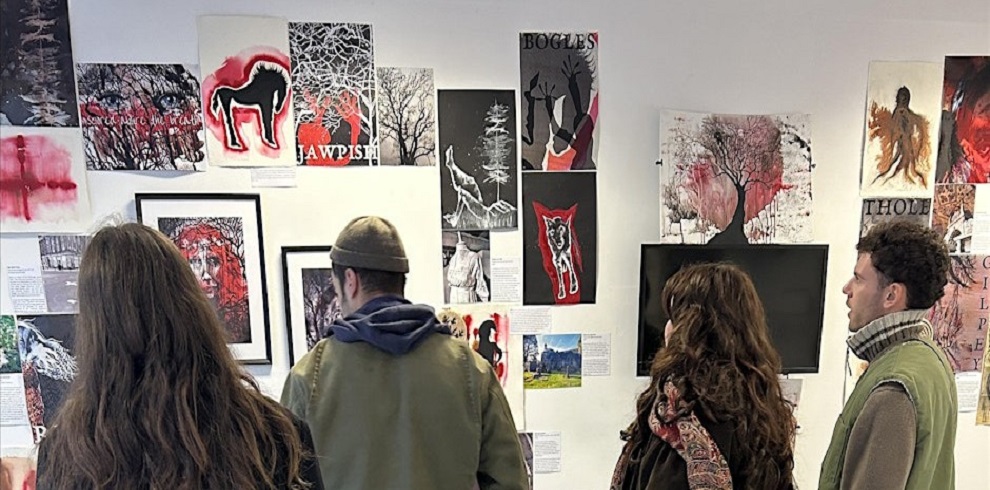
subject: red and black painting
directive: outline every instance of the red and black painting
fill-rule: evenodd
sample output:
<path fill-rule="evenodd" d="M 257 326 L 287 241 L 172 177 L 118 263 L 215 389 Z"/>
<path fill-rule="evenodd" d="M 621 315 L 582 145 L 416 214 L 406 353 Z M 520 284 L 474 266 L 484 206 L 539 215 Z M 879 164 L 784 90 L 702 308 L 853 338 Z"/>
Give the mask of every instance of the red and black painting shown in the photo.
<path fill-rule="evenodd" d="M 222 165 L 225 159 L 244 160 L 236 155 L 259 154 L 272 159 L 281 158 L 282 152 L 293 152 L 294 139 L 291 133 L 291 102 L 290 63 L 287 55 L 275 49 L 261 48 L 252 48 L 226 58 L 220 67 L 203 80 L 202 89 L 204 105 L 205 122 L 210 135 L 222 144 L 223 152 L 218 164 Z M 211 151 L 211 162 L 216 161 Z"/>
<path fill-rule="evenodd" d="M 45 315 L 33 317 L 17 317 L 18 343 L 29 420 L 35 442 L 39 442 L 44 436 L 46 428 L 50 427 L 68 393 L 71 384 L 78 372 L 75 356 L 73 352 L 76 315 Z"/>
<path fill-rule="evenodd" d="M 179 64 L 80 64 L 77 69 L 81 122 L 84 136 L 86 165 L 89 170 L 205 170 L 205 150 L 201 135 L 202 125 L 199 83 L 192 68 Z"/>
<path fill-rule="evenodd" d="M 936 182 L 941 183 L 990 183 L 990 56 L 946 56 L 945 61 L 945 72 L 942 97 L 942 117 L 936 169 Z"/>
<path fill-rule="evenodd" d="M 249 309 L 249 300 L 245 262 L 244 237 L 242 219 L 237 217 L 170 217 L 158 219 L 158 228 L 176 244 L 188 261 L 203 291 L 215 307 L 221 320 L 226 327 L 229 343 L 248 343 L 252 342 Z"/>
<path fill-rule="evenodd" d="M 594 172 L 542 173 L 523 173 L 523 178 L 524 304 L 539 305 L 594 303 L 596 296 L 597 258 L 597 213 L 596 180 Z"/>
<path fill-rule="evenodd" d="M 467 341 L 475 351 L 490 364 L 503 387 L 508 383 L 509 377 L 508 359 L 509 341 L 509 317 L 507 311 L 502 307 L 486 305 L 471 305 L 453 306 L 442 309 L 437 314 L 438 320 L 449 328 L 453 337 Z"/>
<path fill-rule="evenodd" d="M 85 168 L 81 160 L 81 139 L 77 131 L 69 128 L 4 128 L 0 133 L 0 220 L 6 232 L 49 231 L 56 225 L 63 231 L 67 227 L 78 227 L 89 218 L 89 207 L 85 177 Z"/>
<path fill-rule="evenodd" d="M 378 164 L 378 139 L 376 135 L 376 96 L 373 33 L 371 24 L 299 22 L 289 24 L 289 39 L 292 64 L 293 103 L 296 122 L 297 163 L 301 165 L 337 167 L 351 165 Z"/>

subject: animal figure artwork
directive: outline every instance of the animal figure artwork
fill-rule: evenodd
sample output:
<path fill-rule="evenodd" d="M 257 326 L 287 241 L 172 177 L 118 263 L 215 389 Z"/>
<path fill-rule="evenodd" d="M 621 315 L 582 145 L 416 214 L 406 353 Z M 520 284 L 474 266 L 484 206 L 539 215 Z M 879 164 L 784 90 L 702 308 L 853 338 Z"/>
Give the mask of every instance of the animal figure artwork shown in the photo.
<path fill-rule="evenodd" d="M 68 392 L 70 384 L 78 373 L 77 361 L 67 347 L 58 339 L 46 336 L 34 323 L 31 319 L 17 319 L 19 335 L 18 346 L 22 361 L 22 370 L 24 374 L 25 392 L 29 409 L 28 413 L 31 425 L 35 427 L 35 435 L 36 443 L 43 435 L 45 430 L 54 420 L 57 411 Z"/>
<path fill-rule="evenodd" d="M 552 210 L 535 201 L 533 202 L 539 228 L 538 243 L 542 255 L 544 268 L 551 281 L 556 294 L 555 300 L 557 304 L 568 303 L 576 303 L 580 301 L 580 284 L 579 275 L 582 269 L 581 250 L 573 225 L 577 209 L 577 203 L 566 210 Z"/>
<path fill-rule="evenodd" d="M 235 150 L 245 149 L 237 130 L 238 125 L 234 116 L 234 108 L 249 108 L 257 111 L 260 119 L 260 124 L 264 143 L 274 149 L 279 149 L 279 143 L 275 135 L 275 116 L 283 111 L 289 96 L 290 77 L 288 71 L 278 63 L 262 60 L 255 60 L 247 81 L 236 87 L 221 85 L 215 88 L 211 96 L 210 109 L 211 116 L 218 119 L 221 117 L 226 130 L 226 144 L 228 148 Z"/>

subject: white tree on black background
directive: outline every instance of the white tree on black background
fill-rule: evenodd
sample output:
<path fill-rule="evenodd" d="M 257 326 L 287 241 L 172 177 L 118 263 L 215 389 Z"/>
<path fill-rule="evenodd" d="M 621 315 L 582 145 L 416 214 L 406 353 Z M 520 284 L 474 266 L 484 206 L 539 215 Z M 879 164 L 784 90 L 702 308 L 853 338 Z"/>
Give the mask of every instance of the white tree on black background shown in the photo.
<path fill-rule="evenodd" d="M 399 68 L 389 67 L 378 69 L 379 102 L 381 107 L 378 115 L 382 141 L 391 140 L 397 145 L 400 165 L 415 165 L 418 159 L 425 158 L 427 166 L 434 162 L 435 142 L 434 91 L 433 74 L 431 69 L 421 69 L 403 70 Z"/>
<path fill-rule="evenodd" d="M 373 47 L 371 25 L 351 23 L 293 23 L 290 27 L 289 34 L 292 57 L 292 75 L 294 105 L 297 122 L 310 122 L 319 107 L 330 108 L 337 101 L 342 92 L 347 92 L 361 101 L 361 131 L 369 136 L 369 144 L 374 145 L 375 77 Z M 343 120 L 337 111 L 330 110 L 324 113 L 322 124 L 333 133 L 339 128 Z"/>
<path fill-rule="evenodd" d="M 508 172 L 510 168 L 507 162 L 512 150 L 512 140 L 506 126 L 508 119 L 509 106 L 496 102 L 488 109 L 485 119 L 485 126 L 483 135 L 479 137 L 479 149 L 486 162 L 482 164 L 482 168 L 488 173 L 484 183 L 496 183 L 496 202 L 500 201 L 500 186 L 508 183 L 510 176 Z"/>

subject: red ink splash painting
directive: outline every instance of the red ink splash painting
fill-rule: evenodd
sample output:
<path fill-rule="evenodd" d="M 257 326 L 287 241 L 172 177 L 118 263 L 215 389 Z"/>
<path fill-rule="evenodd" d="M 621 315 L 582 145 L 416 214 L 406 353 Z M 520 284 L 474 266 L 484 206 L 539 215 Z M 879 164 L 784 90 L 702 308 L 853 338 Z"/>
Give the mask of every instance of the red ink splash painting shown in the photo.
<path fill-rule="evenodd" d="M 18 128 L 14 130 L 4 128 L 0 133 L 0 220 L 4 232 L 23 232 L 44 231 L 61 232 L 80 231 L 89 216 L 89 206 L 85 183 L 84 166 L 81 155 L 81 138 L 77 130 L 54 128 Z"/>
<path fill-rule="evenodd" d="M 990 183 L 990 56 L 946 56 L 944 65 L 945 69 L 942 98 L 942 120 L 935 177 L 939 183 Z"/>

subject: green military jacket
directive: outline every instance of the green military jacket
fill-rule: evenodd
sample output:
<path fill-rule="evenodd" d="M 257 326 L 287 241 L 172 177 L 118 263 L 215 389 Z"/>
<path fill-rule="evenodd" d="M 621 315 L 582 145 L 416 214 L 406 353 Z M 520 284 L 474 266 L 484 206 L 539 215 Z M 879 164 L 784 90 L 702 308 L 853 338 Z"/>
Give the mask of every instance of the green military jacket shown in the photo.
<path fill-rule="evenodd" d="M 394 356 L 363 342 L 346 343 L 330 338 L 321 341 L 293 367 L 284 385 L 281 402 L 310 426 L 326 488 L 356 490 L 418 489 L 427 490 L 470 490 L 477 482 L 481 489 L 528 489 L 527 475 L 520 445 L 510 409 L 492 367 L 465 343 L 446 335 L 431 335 L 407 354 Z"/>

